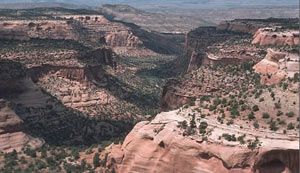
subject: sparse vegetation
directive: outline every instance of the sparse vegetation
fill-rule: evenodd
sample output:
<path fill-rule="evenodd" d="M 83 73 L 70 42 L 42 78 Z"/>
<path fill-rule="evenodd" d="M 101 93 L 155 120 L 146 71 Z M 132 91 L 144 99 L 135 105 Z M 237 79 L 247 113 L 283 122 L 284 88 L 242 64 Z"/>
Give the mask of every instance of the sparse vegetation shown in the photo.
<path fill-rule="evenodd" d="M 258 105 L 254 105 L 252 108 L 253 111 L 255 112 L 259 111 L 259 109 Z"/>
<path fill-rule="evenodd" d="M 264 112 L 262 115 L 262 118 L 266 119 L 270 118 L 270 117 L 269 113 Z"/>
<path fill-rule="evenodd" d="M 294 117 L 295 115 L 295 113 L 291 111 L 289 112 L 288 113 L 287 111 L 286 116 L 290 117 Z"/>

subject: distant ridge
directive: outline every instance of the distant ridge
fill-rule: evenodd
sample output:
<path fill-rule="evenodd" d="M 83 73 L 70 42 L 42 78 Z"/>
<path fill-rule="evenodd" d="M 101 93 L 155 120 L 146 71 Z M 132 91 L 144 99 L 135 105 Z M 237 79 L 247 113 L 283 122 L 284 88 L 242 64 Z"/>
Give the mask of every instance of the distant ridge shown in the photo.
<path fill-rule="evenodd" d="M 31 3 L 29 2 L 27 3 L 0 3 L 0 9 L 23 9 L 40 8 L 57 8 L 59 7 L 71 9 L 91 9 L 92 7 L 85 5 L 78 5 L 66 3 L 48 2 Z"/>

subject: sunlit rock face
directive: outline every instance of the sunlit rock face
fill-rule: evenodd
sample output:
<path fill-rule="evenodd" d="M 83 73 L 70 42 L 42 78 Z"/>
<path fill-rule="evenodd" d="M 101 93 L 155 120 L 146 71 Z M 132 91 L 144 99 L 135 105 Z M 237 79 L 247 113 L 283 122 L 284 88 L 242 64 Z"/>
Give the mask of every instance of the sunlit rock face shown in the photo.
<path fill-rule="evenodd" d="M 284 52 L 275 51 L 271 49 L 268 49 L 268 52 L 265 58 L 258 63 L 253 67 L 255 71 L 261 75 L 261 82 L 264 84 L 272 85 L 273 84 L 277 84 L 283 80 L 284 79 L 289 77 L 292 79 L 297 72 L 299 75 L 299 54 L 295 53 L 294 54 L 290 53 Z"/>
<path fill-rule="evenodd" d="M 280 30 L 280 28 L 261 28 L 254 34 L 252 44 L 256 44 L 261 46 L 272 45 L 282 46 L 283 45 L 288 45 L 290 46 L 299 45 L 300 41 L 299 36 L 299 31 L 293 30 Z"/>
<path fill-rule="evenodd" d="M 151 121 L 139 122 L 127 136 L 123 144 L 112 147 L 107 166 L 115 169 L 115 171 L 124 173 L 129 172 L 181 172 L 183 173 L 198 172 L 212 173 L 217 172 L 231 173 L 238 172 L 248 173 L 253 172 L 265 173 L 272 172 L 284 172 L 297 173 L 299 170 L 299 159 L 297 141 L 292 142 L 295 145 L 277 147 L 276 145 L 264 146 L 259 149 L 252 150 L 242 146 L 236 146 L 236 144 L 226 144 L 226 142 L 216 142 L 213 136 L 216 130 L 212 130 L 212 135 L 208 137 L 208 141 L 204 141 L 197 133 L 190 135 L 185 134 L 178 124 L 188 119 L 184 116 L 179 115 L 177 111 L 165 112 L 157 115 L 155 119 Z M 268 139 L 262 139 L 263 142 Z M 213 127 L 217 129 L 220 127 Z"/>

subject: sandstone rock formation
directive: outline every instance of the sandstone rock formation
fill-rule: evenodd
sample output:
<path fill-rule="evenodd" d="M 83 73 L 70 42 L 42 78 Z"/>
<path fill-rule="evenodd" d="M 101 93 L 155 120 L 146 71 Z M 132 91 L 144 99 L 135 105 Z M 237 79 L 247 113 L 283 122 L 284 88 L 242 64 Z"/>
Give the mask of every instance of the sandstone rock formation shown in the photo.
<path fill-rule="evenodd" d="M 106 117 L 94 119 L 90 116 L 89 110 L 84 110 L 80 111 L 81 109 L 76 110 L 78 103 L 80 108 L 87 107 L 91 105 L 97 105 L 102 98 L 104 103 L 107 103 L 107 99 L 96 95 L 99 93 L 94 93 L 87 88 L 88 85 L 83 85 L 87 78 L 91 78 L 91 81 L 101 77 L 101 75 L 85 71 L 92 71 L 96 69 L 102 69 L 98 66 L 86 69 L 77 67 L 78 68 L 47 66 L 27 69 L 19 63 L 11 61 L 3 60 L 0 63 L 0 79 L 1 83 L 0 88 L 0 96 L 10 101 L 11 107 L 14 111 L 22 120 L 22 129 L 34 136 L 38 136 L 43 139 L 48 143 L 58 143 L 62 144 L 71 143 L 88 143 L 92 141 L 100 140 L 121 134 L 123 130 L 128 128 L 132 125 L 124 119 L 124 124 L 116 121 L 116 117 Z M 75 94 L 70 94 L 68 89 L 65 89 L 65 86 L 58 85 L 60 80 L 75 83 L 79 86 L 79 90 L 75 90 L 82 94 L 82 97 Z M 50 89 L 46 88 L 42 91 L 40 86 L 32 81 L 31 77 L 36 81 L 51 77 L 51 74 L 56 74 L 53 76 L 57 76 L 56 81 L 50 80 L 46 81 L 52 84 Z M 24 139 L 24 142 L 13 146 L 12 149 L 20 149 L 28 143 L 31 138 L 21 133 L 17 133 L 20 137 L 16 136 L 15 140 Z M 53 93 L 53 96 L 46 92 L 54 88 L 57 90 L 61 90 L 61 92 Z M 72 105 L 69 106 L 67 97 L 71 95 Z M 0 139 L 6 140 L 10 137 L 9 134 Z M 78 98 L 82 98 L 82 103 L 78 102 Z M 57 100 L 65 98 L 64 102 Z M 59 97 L 61 93 L 66 95 Z M 2 120 L 6 122 L 7 117 Z M 10 143 L 3 143 L 10 146 Z M 5 125 L 5 135 L 7 127 Z M 17 120 L 16 127 L 19 124 Z M 102 93 L 107 94 L 104 90 Z M 38 146 L 38 141 L 36 145 Z"/>
<path fill-rule="evenodd" d="M 121 23 L 115 22 L 110 21 L 103 16 L 101 15 L 67 15 L 63 16 L 59 16 L 61 17 L 68 20 L 74 20 L 78 21 L 85 27 L 104 36 L 102 37 L 105 38 L 105 41 L 108 46 L 117 47 L 141 47 L 143 46 L 143 42 L 138 37 L 134 35 L 132 29 L 126 26 Z M 92 36 L 91 39 L 93 39 Z"/>
<path fill-rule="evenodd" d="M 260 74 L 261 74 L 261 82 L 264 84 L 272 85 L 273 84 L 277 84 L 287 77 L 293 78 L 296 73 L 300 74 L 299 73 L 299 54 L 295 54 L 284 52 L 275 51 L 271 49 L 268 49 L 268 53 L 265 58 L 258 63 L 253 67 L 255 71 L 256 72 Z"/>
<path fill-rule="evenodd" d="M 31 38 L 52 39 L 78 39 L 79 36 L 75 35 L 75 33 L 71 32 L 73 28 L 65 21 L 28 21 L 18 20 L 16 21 L 1 21 L 0 25 L 1 27 L 0 32 L 3 34 L 0 34 L 0 38 L 5 39 L 14 39 L 27 40 Z"/>
<path fill-rule="evenodd" d="M 143 44 L 138 37 L 134 36 L 130 28 L 123 25 L 123 24 L 107 20 L 104 16 L 98 15 L 70 15 L 66 16 L 57 16 L 57 18 L 61 18 L 61 20 L 26 20 L 4 21 L 0 21 L 0 38 L 5 39 L 28 40 L 33 38 L 46 39 L 54 39 L 77 40 L 83 40 L 87 42 L 91 41 L 95 43 L 105 43 L 110 46 L 119 47 L 117 46 L 132 47 L 139 47 Z"/>
<path fill-rule="evenodd" d="M 8 104 L 5 100 L 1 99 L 0 100 L 0 151 L 3 152 L 12 152 L 13 150 L 20 151 L 23 147 L 28 146 L 32 148 L 38 148 L 42 146 L 44 142 L 43 140 L 37 138 L 33 138 L 33 137 L 27 134 L 22 131 L 22 126 L 23 122 L 14 111 L 10 109 Z"/>
<path fill-rule="evenodd" d="M 226 30 L 219 30 L 215 27 L 200 27 L 190 32 L 186 35 L 185 48 L 185 54 L 187 66 L 189 65 L 187 64 L 193 64 L 193 68 L 192 66 L 189 66 L 193 69 L 199 67 L 199 66 L 204 58 L 207 48 L 212 45 L 226 40 L 229 38 L 233 38 L 240 37 L 240 35 Z M 192 70 L 187 67 L 187 71 L 188 71 Z"/>
<path fill-rule="evenodd" d="M 291 46 L 295 45 L 299 45 L 300 41 L 299 35 L 299 31 L 293 30 L 289 30 L 277 31 L 281 29 L 275 28 L 261 28 L 254 34 L 252 44 L 257 44 L 261 46 L 272 45 L 278 45 L 276 46 L 287 45 Z"/>
<path fill-rule="evenodd" d="M 23 121 L 11 108 L 8 101 L 2 98 L 5 97 L 11 97 L 24 91 L 24 83 L 26 83 L 26 73 L 24 73 L 24 67 L 19 64 L 13 62 L 7 61 L 3 61 L 5 62 L 0 62 L 0 151 L 6 152 L 10 152 L 14 150 L 20 151 L 24 146 L 28 145 L 35 148 L 42 146 L 44 142 L 40 139 L 31 137 L 31 136 L 23 132 L 24 128 L 23 125 Z"/>
<path fill-rule="evenodd" d="M 257 61 L 262 54 L 263 48 L 251 45 L 251 44 L 264 46 L 271 45 L 283 46 L 286 45 L 294 46 L 299 44 L 299 32 L 293 29 L 296 25 L 297 21 L 293 19 L 237 19 L 235 20 L 222 22 L 216 27 L 201 27 L 189 32 L 186 36 L 185 50 L 186 64 L 187 71 L 195 70 L 202 64 L 237 64 L 252 60 Z M 254 38 L 251 38 L 252 34 Z"/>
<path fill-rule="evenodd" d="M 117 172 L 127 173 L 128 172 L 176 172 L 180 173 L 201 172 L 209 173 L 220 172 L 228 173 L 241 172 L 248 173 L 253 172 L 266 173 L 271 171 L 276 172 L 288 172 L 295 173 L 299 172 L 299 160 L 297 138 L 291 141 L 287 138 L 283 139 L 281 135 L 273 136 L 273 144 L 268 143 L 269 138 L 263 136 L 259 137 L 262 147 L 258 149 L 249 149 L 244 146 L 237 147 L 235 142 L 218 141 L 217 137 L 220 133 L 219 129 L 224 132 L 233 130 L 235 129 L 222 129 L 221 127 L 210 124 L 209 120 L 200 120 L 207 122 L 209 127 L 212 125 L 210 133 L 207 137 L 207 141 L 196 132 L 191 135 L 186 135 L 183 129 L 181 129 L 179 124 L 185 120 L 189 122 L 187 118 L 187 114 L 178 114 L 178 110 L 164 113 L 157 115 L 155 119 L 149 122 L 139 122 L 129 134 L 122 145 L 112 147 L 112 151 L 109 156 L 107 166 L 112 168 Z M 246 134 L 250 139 L 252 131 L 244 131 L 239 133 Z"/>

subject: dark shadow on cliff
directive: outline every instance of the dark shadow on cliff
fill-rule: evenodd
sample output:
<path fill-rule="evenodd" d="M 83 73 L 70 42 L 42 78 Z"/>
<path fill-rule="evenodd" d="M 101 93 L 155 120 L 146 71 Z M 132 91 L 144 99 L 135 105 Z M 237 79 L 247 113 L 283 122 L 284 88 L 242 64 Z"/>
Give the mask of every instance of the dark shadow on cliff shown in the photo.
<path fill-rule="evenodd" d="M 101 115 L 96 118 L 91 118 L 91 116 L 65 106 L 62 102 L 37 86 L 35 84 L 27 74 L 27 69 L 20 65 L 20 63 L 13 61 L 5 60 L 0 62 L 0 75 L 0 93 L 7 93 L 0 96 L 11 103 L 10 106 L 15 112 L 24 122 L 21 128 L 22 131 L 32 136 L 44 139 L 48 144 L 55 145 L 68 145 L 72 146 L 77 145 L 87 145 L 95 143 L 100 143 L 105 140 L 109 140 L 115 138 L 124 137 L 132 128 L 135 123 L 133 119 L 123 120 L 118 120 L 108 117 L 100 119 Z M 4 81 L 8 80 L 10 81 L 9 85 L 4 85 Z M 15 93 L 15 90 L 7 90 L 10 88 L 14 88 L 20 91 Z M 22 97 L 26 95 L 25 99 Z"/>
<path fill-rule="evenodd" d="M 45 97 L 49 97 L 50 104 L 45 105 L 45 107 L 36 108 L 32 107 L 27 107 L 21 104 L 14 104 L 12 101 L 12 108 L 16 113 L 24 122 L 22 131 L 32 136 L 44 139 L 47 144 L 54 145 L 62 145 L 69 146 L 88 145 L 98 143 L 115 138 L 120 138 L 125 136 L 132 128 L 134 124 L 134 120 L 120 121 L 110 119 L 102 120 L 94 118 L 89 118 L 89 115 L 85 115 L 78 111 L 71 108 L 66 107 L 58 100 L 44 91 Z"/>

